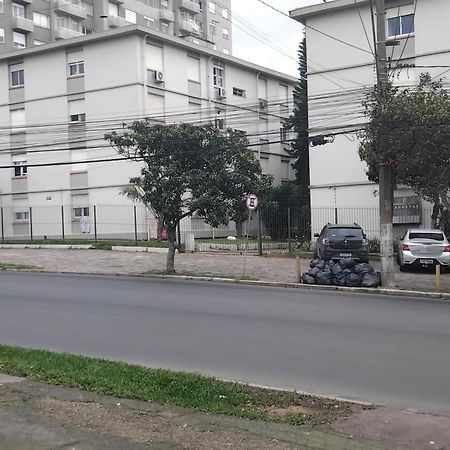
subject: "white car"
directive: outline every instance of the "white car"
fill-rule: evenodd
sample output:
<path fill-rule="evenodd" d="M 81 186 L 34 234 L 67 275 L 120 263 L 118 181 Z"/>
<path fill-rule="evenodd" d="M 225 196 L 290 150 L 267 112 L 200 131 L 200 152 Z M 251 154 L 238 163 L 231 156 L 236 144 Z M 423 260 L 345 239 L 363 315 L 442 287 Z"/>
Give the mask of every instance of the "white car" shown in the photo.
<path fill-rule="evenodd" d="M 443 272 L 449 268 L 450 264 L 450 245 L 445 235 L 441 230 L 435 229 L 409 229 L 400 241 L 398 246 L 397 259 L 401 272 L 412 267 L 433 267 L 439 264 Z"/>

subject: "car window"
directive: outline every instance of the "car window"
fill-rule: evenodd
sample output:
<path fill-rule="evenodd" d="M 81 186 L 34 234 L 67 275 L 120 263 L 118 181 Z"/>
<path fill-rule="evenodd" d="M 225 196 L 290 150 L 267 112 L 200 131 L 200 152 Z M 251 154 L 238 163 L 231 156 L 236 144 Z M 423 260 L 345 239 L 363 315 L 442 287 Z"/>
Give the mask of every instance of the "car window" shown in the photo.
<path fill-rule="evenodd" d="M 442 233 L 424 232 L 410 232 L 409 237 L 409 239 L 428 239 L 438 241 L 444 241 L 444 237 Z"/>
<path fill-rule="evenodd" d="M 362 239 L 363 238 L 363 234 L 362 229 L 358 228 L 330 228 L 328 231 L 328 236 L 330 237 L 345 238 L 358 238 Z"/>

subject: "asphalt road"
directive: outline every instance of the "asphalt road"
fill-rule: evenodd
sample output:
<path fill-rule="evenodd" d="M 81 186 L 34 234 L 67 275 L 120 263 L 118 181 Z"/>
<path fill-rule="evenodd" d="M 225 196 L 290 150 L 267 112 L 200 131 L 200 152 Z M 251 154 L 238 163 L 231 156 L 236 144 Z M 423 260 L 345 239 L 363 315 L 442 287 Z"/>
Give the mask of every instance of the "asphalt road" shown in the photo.
<path fill-rule="evenodd" d="M 155 279 L 2 272 L 0 276 L 0 342 L 10 344 L 104 357 L 133 362 L 153 367 L 164 367 L 195 371 L 224 378 L 378 403 L 436 413 L 450 413 L 450 305 L 438 301 L 316 291 Z"/>

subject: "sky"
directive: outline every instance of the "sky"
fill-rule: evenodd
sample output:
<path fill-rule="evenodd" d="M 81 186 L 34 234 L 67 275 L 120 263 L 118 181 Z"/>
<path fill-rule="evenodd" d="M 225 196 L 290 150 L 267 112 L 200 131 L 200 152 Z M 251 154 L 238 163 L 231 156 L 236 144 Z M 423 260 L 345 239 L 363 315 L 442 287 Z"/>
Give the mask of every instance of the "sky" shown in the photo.
<path fill-rule="evenodd" d="M 232 0 L 233 42 L 233 56 L 294 76 L 298 76 L 298 64 L 297 54 L 298 46 L 302 36 L 303 28 L 301 24 L 275 11 L 257 0 Z M 322 0 L 263 0 L 267 3 L 287 14 L 291 10 L 308 5 L 322 3 Z"/>

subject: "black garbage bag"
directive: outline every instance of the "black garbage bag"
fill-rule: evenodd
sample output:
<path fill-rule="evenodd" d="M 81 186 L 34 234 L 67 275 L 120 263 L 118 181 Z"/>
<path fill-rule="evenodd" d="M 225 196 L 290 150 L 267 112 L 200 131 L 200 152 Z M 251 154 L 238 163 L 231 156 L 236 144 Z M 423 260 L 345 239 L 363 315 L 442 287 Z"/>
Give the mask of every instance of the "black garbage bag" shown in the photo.
<path fill-rule="evenodd" d="M 362 277 L 366 274 L 369 273 L 373 273 L 374 271 L 373 267 L 369 264 L 365 263 L 359 263 L 361 264 L 357 264 L 354 268 L 354 272 Z"/>
<path fill-rule="evenodd" d="M 353 269 L 353 268 L 355 265 L 355 261 L 351 258 L 344 258 L 346 259 L 341 259 L 339 263 L 342 269 Z"/>
<path fill-rule="evenodd" d="M 312 268 L 316 267 L 316 265 L 322 260 L 319 258 L 315 258 L 313 259 L 312 259 L 310 263 L 310 267 Z"/>
<path fill-rule="evenodd" d="M 330 271 L 321 270 L 318 274 L 317 273 L 316 280 L 317 284 L 322 285 L 332 285 L 333 283 L 332 275 Z"/>
<path fill-rule="evenodd" d="M 315 267 L 317 267 L 322 270 L 325 268 L 327 262 L 326 261 L 322 259 L 323 260 L 321 260 L 317 263 Z"/>
<path fill-rule="evenodd" d="M 334 277 L 341 273 L 343 271 L 340 265 L 338 264 L 334 264 L 332 268 L 331 267 L 331 271 Z"/>
<path fill-rule="evenodd" d="M 302 278 L 303 285 L 304 284 L 316 284 L 316 279 L 312 276 L 307 273 L 303 273 Z"/>
<path fill-rule="evenodd" d="M 354 273 L 352 269 L 346 268 L 342 270 L 342 273 L 346 275 L 346 276 Z"/>
<path fill-rule="evenodd" d="M 309 269 L 307 273 L 309 275 L 315 278 L 317 275 L 317 274 L 322 270 L 317 267 L 312 267 L 314 268 Z"/>
<path fill-rule="evenodd" d="M 337 286 L 344 286 L 346 285 L 346 281 L 347 275 L 346 275 L 341 271 L 340 273 L 336 274 L 333 278 L 333 284 Z"/>
<path fill-rule="evenodd" d="M 360 287 L 361 285 L 361 281 L 360 276 L 354 273 L 350 273 L 352 274 L 347 275 L 345 285 L 349 287 Z"/>
<path fill-rule="evenodd" d="M 371 273 L 366 273 L 363 277 L 361 283 L 361 287 L 375 288 L 381 285 L 381 281 L 380 277 L 378 273 L 373 272 Z"/>

